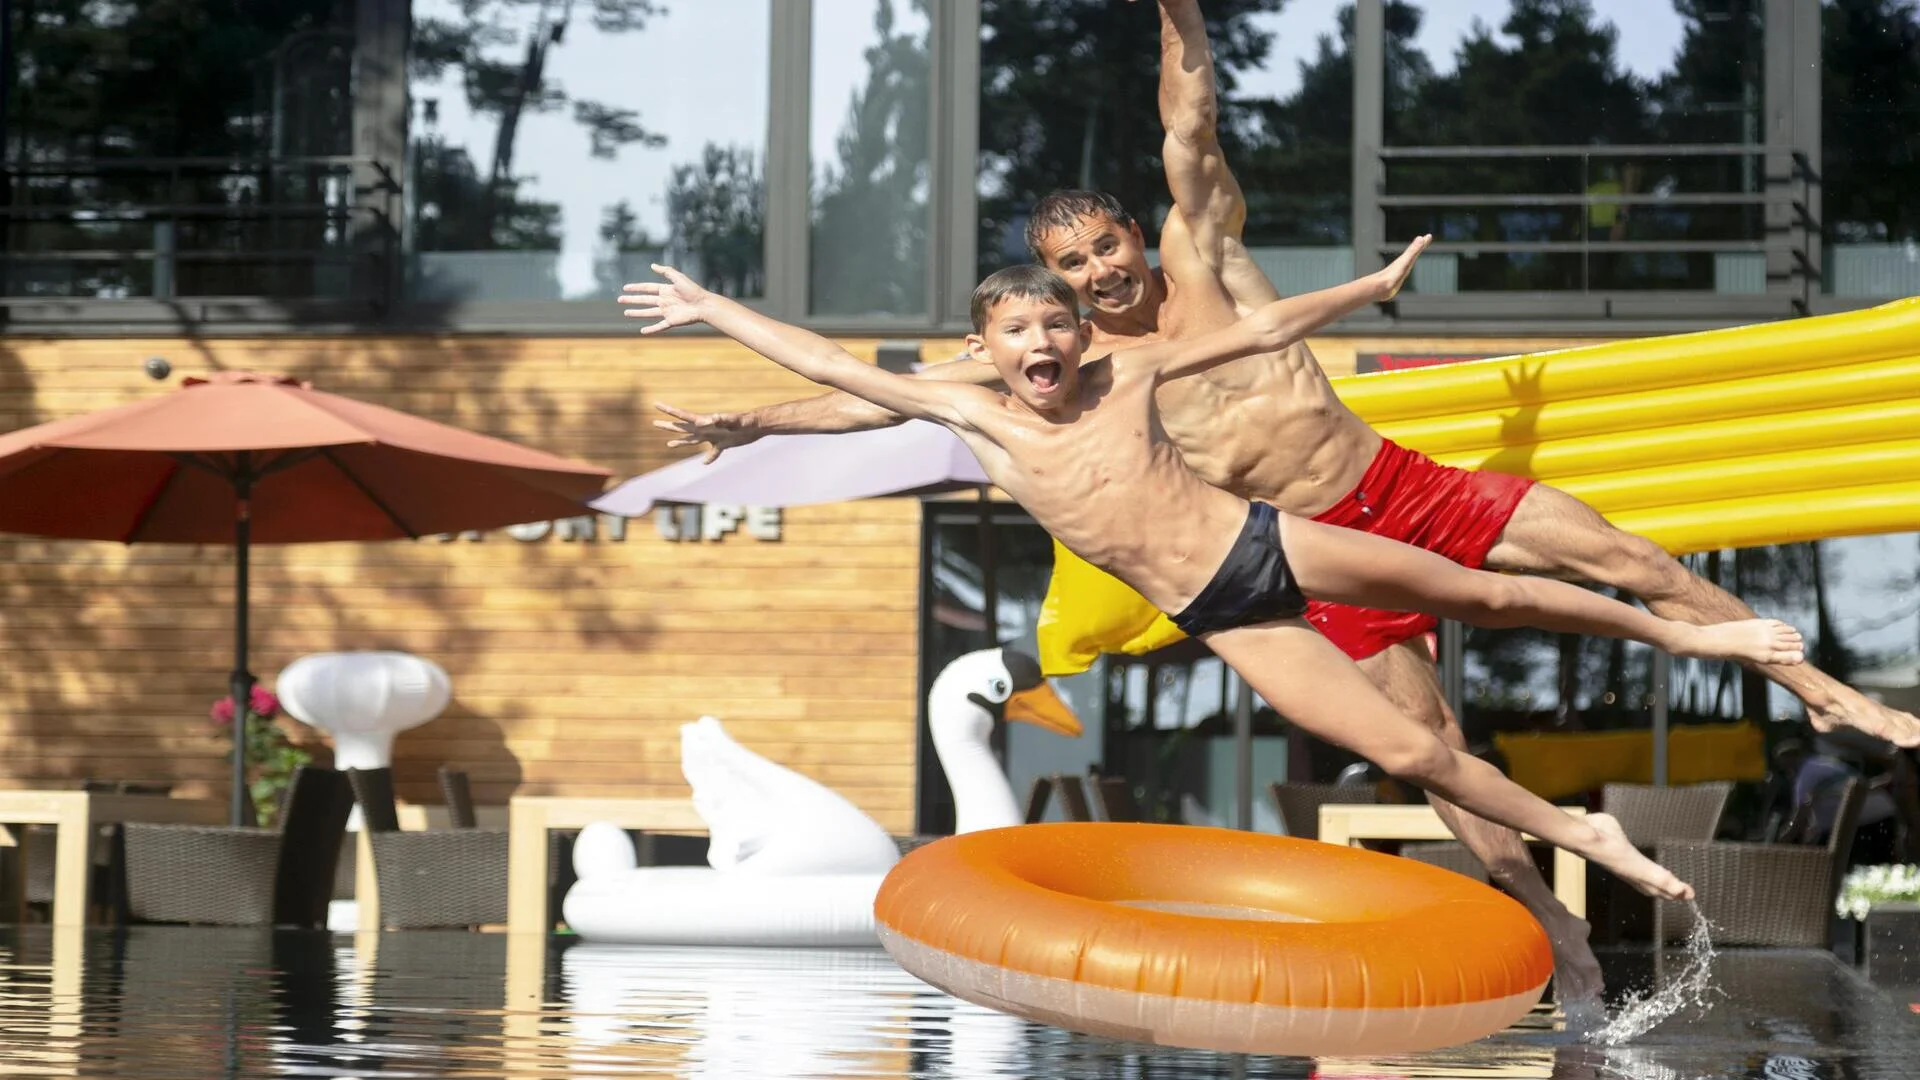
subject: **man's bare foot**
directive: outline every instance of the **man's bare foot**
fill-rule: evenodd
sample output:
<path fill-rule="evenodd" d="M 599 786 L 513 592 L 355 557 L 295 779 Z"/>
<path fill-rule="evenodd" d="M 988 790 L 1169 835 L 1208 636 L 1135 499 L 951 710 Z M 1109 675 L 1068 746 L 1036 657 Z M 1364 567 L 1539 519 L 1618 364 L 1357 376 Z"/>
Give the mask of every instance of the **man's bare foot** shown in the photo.
<path fill-rule="evenodd" d="M 1629 840 L 1615 818 L 1606 814 L 1588 814 L 1584 820 L 1599 836 L 1588 852 L 1575 852 L 1604 867 L 1642 893 L 1658 899 L 1691 900 L 1695 894 L 1692 887 L 1642 853 Z"/>
<path fill-rule="evenodd" d="M 1823 708 L 1808 707 L 1809 721 L 1816 731 L 1824 733 L 1839 727 L 1850 727 L 1889 741 L 1902 748 L 1920 747 L 1920 718 L 1877 702 L 1849 687 L 1841 686 L 1835 689 L 1831 701 Z"/>
<path fill-rule="evenodd" d="M 1555 960 L 1555 996 L 1570 1019 L 1573 1012 L 1589 1003 L 1599 1004 L 1603 990 L 1603 978 L 1599 964 L 1589 944 L 1590 926 L 1586 920 L 1567 914 L 1554 918 L 1544 918 L 1540 920 L 1550 939 Z"/>
<path fill-rule="evenodd" d="M 1773 619 L 1756 618 L 1701 626 L 1686 626 L 1681 631 L 1678 642 L 1673 650 L 1676 655 L 1712 659 L 1725 659 L 1769 665 L 1793 665 L 1805 662 L 1804 643 L 1801 632 L 1786 623 Z"/>

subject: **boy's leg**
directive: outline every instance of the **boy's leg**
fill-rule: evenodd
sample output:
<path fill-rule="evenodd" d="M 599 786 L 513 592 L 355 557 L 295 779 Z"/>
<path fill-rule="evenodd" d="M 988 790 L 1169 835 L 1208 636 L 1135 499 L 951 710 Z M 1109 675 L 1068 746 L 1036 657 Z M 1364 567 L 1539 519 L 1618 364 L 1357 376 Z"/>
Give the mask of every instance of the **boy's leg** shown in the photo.
<path fill-rule="evenodd" d="M 1518 832 L 1469 814 L 1431 792 L 1427 799 L 1449 829 L 1487 868 L 1493 880 L 1520 900 L 1541 923 L 1552 941 L 1555 958 L 1556 995 L 1563 1004 L 1598 1002 L 1603 988 L 1603 975 L 1589 942 L 1590 928 L 1587 921 L 1571 914 L 1549 887 Z M 1397 709 L 1434 731 L 1450 749 L 1465 751 L 1465 740 L 1444 699 L 1431 656 L 1421 638 L 1393 645 L 1356 663 Z"/>
<path fill-rule="evenodd" d="M 1799 632 L 1775 620 L 1755 619 L 1703 627 L 1665 619 L 1595 592 L 1560 581 L 1471 570 L 1431 552 L 1385 538 L 1282 514 L 1279 526 L 1283 548 L 1300 590 L 1309 597 L 1368 608 L 1420 612 L 1490 628 L 1529 626 L 1552 631 L 1607 636 L 1642 641 L 1676 655 L 1788 664 L 1804 659 Z"/>
<path fill-rule="evenodd" d="M 1437 735 L 1395 708 L 1346 656 L 1302 620 L 1294 619 L 1205 634 L 1202 641 L 1247 680 L 1252 689 L 1280 713 L 1312 735 L 1347 748 L 1380 765 L 1389 774 L 1444 797 L 1476 815 L 1537 837 L 1607 868 L 1648 895 L 1673 899 L 1691 899 L 1692 889 L 1638 851 L 1607 814 L 1576 819 L 1515 784 L 1490 764 L 1445 746 Z"/>
<path fill-rule="evenodd" d="M 1752 610 L 1734 595 L 1688 571 L 1655 542 L 1615 527 L 1593 508 L 1565 492 L 1540 483 L 1528 490 L 1484 561 L 1489 568 L 1578 577 L 1621 589 L 1643 600 L 1653 612 L 1664 617 L 1699 624 L 1752 617 Z M 1920 746 L 1920 718 L 1876 702 L 1812 665 L 1749 664 L 1803 701 L 1813 726 L 1822 732 L 1844 724 L 1908 747 Z"/>

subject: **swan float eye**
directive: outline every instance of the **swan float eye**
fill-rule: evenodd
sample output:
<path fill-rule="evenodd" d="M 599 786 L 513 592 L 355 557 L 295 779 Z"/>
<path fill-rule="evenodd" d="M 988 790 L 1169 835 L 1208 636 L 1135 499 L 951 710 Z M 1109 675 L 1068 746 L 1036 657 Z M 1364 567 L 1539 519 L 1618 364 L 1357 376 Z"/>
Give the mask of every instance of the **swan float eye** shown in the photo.
<path fill-rule="evenodd" d="M 1005 680 L 996 678 L 992 681 L 991 686 L 992 693 L 997 697 L 1004 697 L 1008 695 L 1009 689 L 1008 684 Z"/>

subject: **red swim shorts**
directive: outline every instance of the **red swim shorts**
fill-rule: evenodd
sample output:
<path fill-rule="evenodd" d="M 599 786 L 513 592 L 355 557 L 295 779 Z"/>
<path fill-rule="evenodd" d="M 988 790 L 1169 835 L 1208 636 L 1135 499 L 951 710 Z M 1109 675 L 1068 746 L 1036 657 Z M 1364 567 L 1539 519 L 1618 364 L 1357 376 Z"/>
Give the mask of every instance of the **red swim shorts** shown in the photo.
<path fill-rule="evenodd" d="M 1386 440 L 1357 486 L 1314 520 L 1404 542 L 1431 551 L 1469 568 L 1479 569 L 1534 481 L 1505 473 L 1464 470 L 1438 464 L 1426 456 Z M 1438 620 L 1426 614 L 1367 609 L 1310 600 L 1305 617 L 1331 641 L 1354 660 L 1364 659 L 1400 642 L 1431 632 Z"/>

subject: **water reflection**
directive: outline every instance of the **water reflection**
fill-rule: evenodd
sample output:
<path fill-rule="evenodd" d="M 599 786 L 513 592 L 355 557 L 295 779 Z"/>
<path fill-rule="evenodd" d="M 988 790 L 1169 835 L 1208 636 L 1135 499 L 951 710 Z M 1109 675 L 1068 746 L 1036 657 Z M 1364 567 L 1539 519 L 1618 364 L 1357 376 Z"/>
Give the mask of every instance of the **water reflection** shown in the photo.
<path fill-rule="evenodd" d="M 1826 953 L 1729 951 L 1715 958 L 1709 1004 L 1684 1011 L 1628 1046 L 1602 1047 L 1579 1042 L 1542 1012 L 1498 1037 L 1444 1052 L 1374 1059 L 1245 1057 L 1151 1047 L 1072 1035 L 957 1001 L 911 978 L 877 950 L 670 949 L 594 945 L 560 938 L 513 973 L 507 936 L 425 931 L 362 936 L 159 927 L 60 932 L 0 927 L 0 1072 L 6 1075 L 165 1076 L 581 1076 L 977 1078 L 1031 1076 L 1074 1078 L 1540 1077 L 1573 1080 L 1676 1080 L 1728 1076 L 1773 1080 L 1906 1077 L 1920 1060 L 1920 1019 Z M 1604 956 L 1611 985 L 1622 994 L 1677 976 L 1683 957 L 1657 966 L 1644 954 Z"/>

